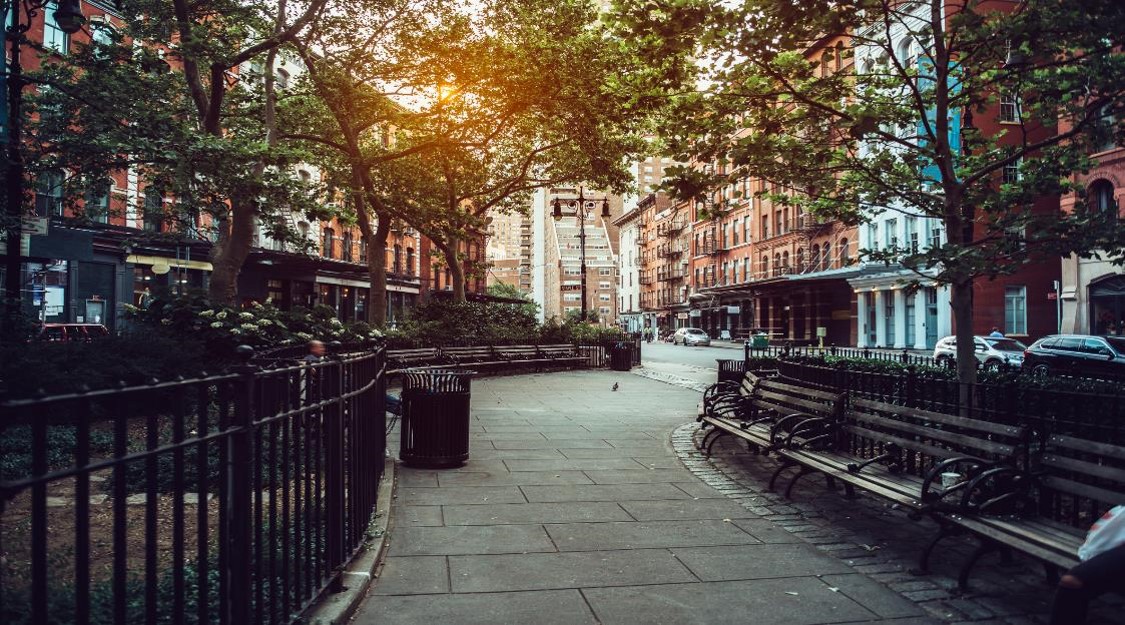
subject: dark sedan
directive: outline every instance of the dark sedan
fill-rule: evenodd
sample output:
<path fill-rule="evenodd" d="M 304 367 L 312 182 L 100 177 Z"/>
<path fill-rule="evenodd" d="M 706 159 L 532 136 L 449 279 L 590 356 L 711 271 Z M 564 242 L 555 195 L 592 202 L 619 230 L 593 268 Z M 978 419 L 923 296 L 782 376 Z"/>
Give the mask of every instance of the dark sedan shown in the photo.
<path fill-rule="evenodd" d="M 1109 336 L 1066 335 L 1053 335 L 1036 341 L 1024 353 L 1023 369 L 1039 374 L 1057 373 L 1093 377 L 1108 376 L 1116 378 L 1125 376 L 1125 337 Z"/>

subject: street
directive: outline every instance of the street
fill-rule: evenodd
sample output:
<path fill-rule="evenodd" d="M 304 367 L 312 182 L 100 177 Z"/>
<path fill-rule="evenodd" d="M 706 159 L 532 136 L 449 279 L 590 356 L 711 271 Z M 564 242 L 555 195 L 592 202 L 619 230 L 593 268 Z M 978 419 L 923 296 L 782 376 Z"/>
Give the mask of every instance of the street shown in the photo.
<path fill-rule="evenodd" d="M 690 347 L 654 341 L 642 343 L 642 362 L 644 366 L 667 364 L 687 365 L 711 369 L 716 369 L 716 359 L 742 359 L 743 353 L 741 345 L 724 342 L 707 347 Z"/>

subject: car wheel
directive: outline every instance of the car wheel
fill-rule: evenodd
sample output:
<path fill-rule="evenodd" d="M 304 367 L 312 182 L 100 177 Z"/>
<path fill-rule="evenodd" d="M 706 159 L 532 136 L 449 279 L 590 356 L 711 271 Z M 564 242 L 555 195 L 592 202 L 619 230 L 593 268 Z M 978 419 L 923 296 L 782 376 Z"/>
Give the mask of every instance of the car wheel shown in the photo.
<path fill-rule="evenodd" d="M 1033 366 L 1031 370 L 1034 375 L 1043 376 L 1047 376 L 1050 372 L 1050 368 L 1045 364 L 1041 363 Z"/>

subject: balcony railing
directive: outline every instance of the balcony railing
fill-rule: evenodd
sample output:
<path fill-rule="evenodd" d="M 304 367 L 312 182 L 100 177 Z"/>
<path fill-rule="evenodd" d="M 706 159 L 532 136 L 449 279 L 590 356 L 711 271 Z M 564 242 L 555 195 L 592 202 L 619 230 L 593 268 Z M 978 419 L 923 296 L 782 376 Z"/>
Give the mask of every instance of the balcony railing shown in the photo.
<path fill-rule="evenodd" d="M 675 219 L 661 223 L 657 227 L 657 232 L 658 236 L 670 236 L 679 232 L 686 226 L 685 220 L 679 219 Z"/>
<path fill-rule="evenodd" d="M 657 250 L 657 255 L 660 257 L 672 257 L 681 255 L 684 250 L 682 245 L 678 243 L 668 243 L 660 246 Z"/>

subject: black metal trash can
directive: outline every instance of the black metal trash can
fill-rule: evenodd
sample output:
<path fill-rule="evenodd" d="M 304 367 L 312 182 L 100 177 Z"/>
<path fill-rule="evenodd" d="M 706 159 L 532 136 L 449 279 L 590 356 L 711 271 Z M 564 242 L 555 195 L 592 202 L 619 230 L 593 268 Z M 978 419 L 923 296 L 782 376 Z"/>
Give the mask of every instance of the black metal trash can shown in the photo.
<path fill-rule="evenodd" d="M 615 371 L 630 371 L 632 367 L 632 350 L 630 346 L 622 342 L 617 342 L 610 350 L 610 361 L 611 369 Z"/>
<path fill-rule="evenodd" d="M 474 372 L 432 370 L 434 371 L 405 371 L 403 378 L 400 456 L 405 465 L 431 468 L 452 467 L 463 465 L 469 459 L 469 433 L 471 382 Z"/>
<path fill-rule="evenodd" d="M 745 366 L 746 364 L 744 360 L 722 359 L 717 359 L 718 369 L 718 381 L 721 382 L 727 381 L 740 382 L 745 372 Z"/>

